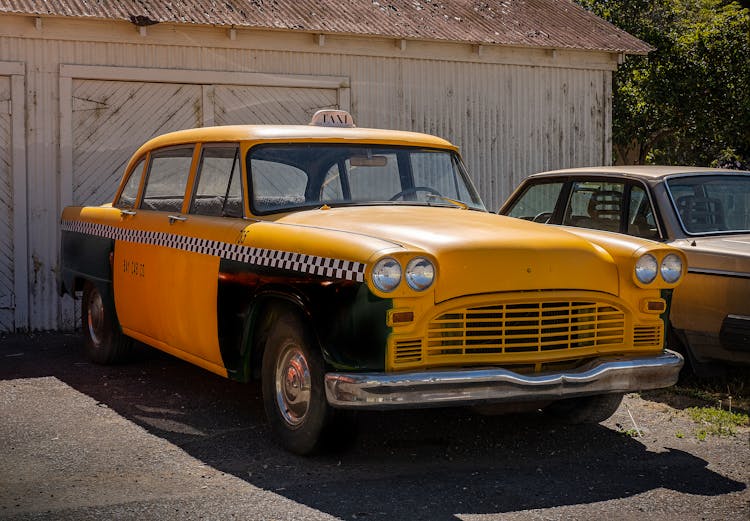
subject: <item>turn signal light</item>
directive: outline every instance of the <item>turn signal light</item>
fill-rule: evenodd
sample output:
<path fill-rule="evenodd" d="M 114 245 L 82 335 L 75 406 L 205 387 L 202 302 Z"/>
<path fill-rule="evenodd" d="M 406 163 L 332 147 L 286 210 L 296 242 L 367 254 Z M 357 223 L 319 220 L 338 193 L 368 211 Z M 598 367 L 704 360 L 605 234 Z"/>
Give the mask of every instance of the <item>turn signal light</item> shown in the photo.
<path fill-rule="evenodd" d="M 641 311 L 647 313 L 662 314 L 666 309 L 666 302 L 662 299 L 643 299 L 641 302 Z"/>
<path fill-rule="evenodd" d="M 414 318 L 414 311 L 395 310 L 391 310 L 388 315 L 388 325 L 391 326 L 397 325 L 401 325 L 413 322 Z"/>

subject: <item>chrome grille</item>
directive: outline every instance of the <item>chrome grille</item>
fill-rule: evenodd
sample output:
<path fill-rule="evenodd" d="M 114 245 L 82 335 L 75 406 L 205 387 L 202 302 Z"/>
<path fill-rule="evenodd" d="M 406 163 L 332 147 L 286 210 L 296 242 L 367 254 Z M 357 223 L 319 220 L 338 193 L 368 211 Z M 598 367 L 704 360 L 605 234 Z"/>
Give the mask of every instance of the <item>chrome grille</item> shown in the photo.
<path fill-rule="evenodd" d="M 487 306 L 452 310 L 433 319 L 429 324 L 426 351 L 426 357 L 461 355 L 484 355 L 554 351 L 622 344 L 625 338 L 625 313 L 608 303 L 585 301 L 555 301 L 549 302 L 506 303 Z"/>

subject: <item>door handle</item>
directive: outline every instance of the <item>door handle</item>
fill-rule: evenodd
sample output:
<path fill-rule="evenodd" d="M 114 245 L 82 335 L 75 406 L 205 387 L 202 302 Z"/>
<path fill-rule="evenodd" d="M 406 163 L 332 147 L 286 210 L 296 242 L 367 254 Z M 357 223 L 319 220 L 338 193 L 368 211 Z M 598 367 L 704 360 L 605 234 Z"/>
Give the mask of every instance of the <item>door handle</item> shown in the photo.
<path fill-rule="evenodd" d="M 120 209 L 121 215 L 133 216 L 136 215 L 136 211 L 132 210 L 124 209 Z"/>
<path fill-rule="evenodd" d="M 178 215 L 168 215 L 169 223 L 173 225 L 175 221 L 178 221 L 183 222 L 187 220 L 187 217 Z"/>

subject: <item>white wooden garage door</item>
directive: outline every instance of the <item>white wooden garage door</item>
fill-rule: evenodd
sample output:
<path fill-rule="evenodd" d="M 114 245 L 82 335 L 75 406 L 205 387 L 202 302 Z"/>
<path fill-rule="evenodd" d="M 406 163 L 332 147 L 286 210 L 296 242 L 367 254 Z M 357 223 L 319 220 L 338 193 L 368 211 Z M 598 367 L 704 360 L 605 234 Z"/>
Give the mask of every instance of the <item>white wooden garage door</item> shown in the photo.
<path fill-rule="evenodd" d="M 214 116 L 216 125 L 237 124 L 307 124 L 317 110 L 325 108 L 338 108 L 336 89 L 246 86 L 215 86 L 214 97 Z"/>
<path fill-rule="evenodd" d="M 98 204 L 112 201 L 126 164 L 137 148 L 150 138 L 169 131 L 200 126 L 202 120 L 201 105 L 202 92 L 200 85 L 188 85 L 115 81 L 75 80 L 73 84 L 72 123 L 73 167 L 73 203 L 77 205 Z"/>
<path fill-rule="evenodd" d="M 337 107 L 337 90 L 332 88 L 286 87 L 181 84 L 75 79 L 72 86 L 72 98 L 73 205 L 102 204 L 112 200 L 126 164 L 133 153 L 142 143 L 154 136 L 175 130 L 202 126 L 206 124 L 258 124 L 262 123 L 305 124 L 317 109 Z"/>
<path fill-rule="evenodd" d="M 13 188 L 11 162 L 11 130 L 12 132 L 10 78 L 6 76 L 0 76 L 0 331 L 12 331 L 14 327 L 14 255 L 13 232 Z"/>

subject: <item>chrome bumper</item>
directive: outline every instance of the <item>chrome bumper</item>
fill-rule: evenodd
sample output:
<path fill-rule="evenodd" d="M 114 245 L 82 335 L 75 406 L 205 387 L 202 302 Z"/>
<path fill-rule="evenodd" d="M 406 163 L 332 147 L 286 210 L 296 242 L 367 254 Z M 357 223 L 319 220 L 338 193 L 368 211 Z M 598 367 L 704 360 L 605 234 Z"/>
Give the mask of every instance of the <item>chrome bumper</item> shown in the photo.
<path fill-rule="evenodd" d="M 581 367 L 572 370 L 531 375 L 525 375 L 498 368 L 443 370 L 403 373 L 328 373 L 325 377 L 326 396 L 331 406 L 338 408 L 398 409 L 437 406 L 460 406 L 487 403 L 544 401 L 579 396 L 636 391 L 667 387 L 676 383 L 684 359 L 677 353 L 666 350 L 659 355 L 644 357 L 609 357 L 597 359 Z"/>

